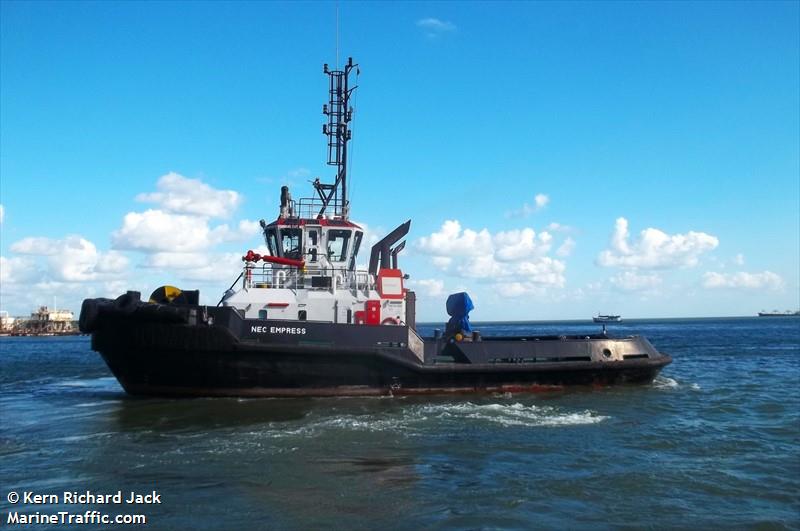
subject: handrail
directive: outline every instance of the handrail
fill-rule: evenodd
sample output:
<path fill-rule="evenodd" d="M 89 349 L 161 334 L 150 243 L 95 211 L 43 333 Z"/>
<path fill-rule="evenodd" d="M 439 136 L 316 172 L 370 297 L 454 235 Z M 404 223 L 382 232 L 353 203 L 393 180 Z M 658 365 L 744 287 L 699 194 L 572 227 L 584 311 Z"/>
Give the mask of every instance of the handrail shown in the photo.
<path fill-rule="evenodd" d="M 280 288 L 322 290 L 361 290 L 375 288 L 375 277 L 365 270 L 352 270 L 344 268 L 322 267 L 287 267 L 280 264 L 266 263 L 256 265 L 254 261 L 245 263 L 243 274 L 243 287 L 247 289 L 252 288 Z M 329 278 L 330 282 L 324 282 L 315 286 L 313 279 L 317 277 Z"/>

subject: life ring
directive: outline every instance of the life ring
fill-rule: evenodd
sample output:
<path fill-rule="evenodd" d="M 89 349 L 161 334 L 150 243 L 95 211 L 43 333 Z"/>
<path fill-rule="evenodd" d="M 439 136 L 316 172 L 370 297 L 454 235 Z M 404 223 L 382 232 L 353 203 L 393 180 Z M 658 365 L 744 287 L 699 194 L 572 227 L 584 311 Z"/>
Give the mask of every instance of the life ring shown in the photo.
<path fill-rule="evenodd" d="M 400 321 L 395 318 L 391 317 L 387 317 L 380 323 L 383 325 L 399 325 Z"/>

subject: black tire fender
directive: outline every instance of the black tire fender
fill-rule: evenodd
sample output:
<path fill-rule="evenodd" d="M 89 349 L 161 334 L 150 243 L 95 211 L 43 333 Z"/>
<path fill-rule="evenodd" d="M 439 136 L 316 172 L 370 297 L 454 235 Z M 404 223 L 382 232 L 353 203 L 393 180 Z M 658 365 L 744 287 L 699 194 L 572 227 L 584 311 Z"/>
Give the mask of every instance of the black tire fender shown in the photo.
<path fill-rule="evenodd" d="M 114 300 L 113 306 L 116 313 L 124 315 L 130 315 L 137 309 L 139 302 L 136 297 L 129 293 L 121 295 Z"/>
<path fill-rule="evenodd" d="M 79 329 L 81 332 L 88 333 L 92 332 L 96 329 L 97 321 L 99 314 L 99 305 L 95 299 L 85 299 L 82 304 L 79 319 Z"/>

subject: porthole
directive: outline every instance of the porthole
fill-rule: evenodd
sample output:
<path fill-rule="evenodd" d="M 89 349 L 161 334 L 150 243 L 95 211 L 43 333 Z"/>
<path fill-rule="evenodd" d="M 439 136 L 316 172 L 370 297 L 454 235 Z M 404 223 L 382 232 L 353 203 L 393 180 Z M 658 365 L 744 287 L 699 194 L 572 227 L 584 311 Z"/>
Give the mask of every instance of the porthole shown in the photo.
<path fill-rule="evenodd" d="M 609 358 L 612 356 L 612 353 L 610 349 L 604 347 L 603 352 L 604 357 Z"/>

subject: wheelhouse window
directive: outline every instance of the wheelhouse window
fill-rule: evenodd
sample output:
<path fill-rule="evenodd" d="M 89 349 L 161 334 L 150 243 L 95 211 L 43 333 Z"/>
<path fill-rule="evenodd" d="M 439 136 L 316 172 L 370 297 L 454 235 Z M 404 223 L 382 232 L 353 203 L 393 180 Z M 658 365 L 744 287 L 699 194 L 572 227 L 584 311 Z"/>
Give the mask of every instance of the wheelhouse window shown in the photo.
<path fill-rule="evenodd" d="M 349 266 L 349 270 L 354 270 L 355 266 L 356 258 L 360 248 L 361 240 L 362 242 L 363 233 L 357 230 L 355 233 L 353 245 L 353 250 L 350 261 Z"/>
<path fill-rule="evenodd" d="M 272 228 L 265 231 L 265 235 L 266 241 L 269 251 L 272 256 L 279 256 L 279 250 L 277 240 L 277 229 Z"/>
<path fill-rule="evenodd" d="M 329 261 L 340 262 L 347 260 L 347 252 L 349 240 L 352 232 L 348 230 L 329 230 L 327 236 L 327 249 Z"/>
<path fill-rule="evenodd" d="M 283 257 L 294 259 L 301 259 L 301 247 L 302 231 L 298 228 L 283 228 L 280 230 L 281 238 L 281 245 L 283 252 Z"/>

